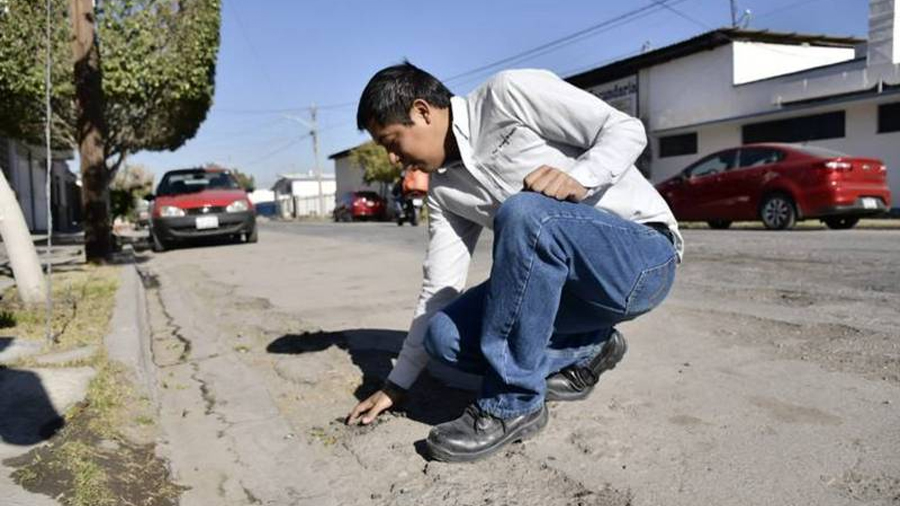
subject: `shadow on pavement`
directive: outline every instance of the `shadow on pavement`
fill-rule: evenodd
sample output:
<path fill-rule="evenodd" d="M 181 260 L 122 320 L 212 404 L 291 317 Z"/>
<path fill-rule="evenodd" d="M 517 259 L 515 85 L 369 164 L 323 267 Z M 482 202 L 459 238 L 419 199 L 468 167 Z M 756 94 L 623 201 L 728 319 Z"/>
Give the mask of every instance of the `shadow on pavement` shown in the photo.
<path fill-rule="evenodd" d="M 6 348 L 11 345 L 15 338 L 11 337 L 0 337 L 0 352 L 1 352 Z"/>
<path fill-rule="evenodd" d="M 65 422 L 52 405 L 39 376 L 31 371 L 10 369 L 0 365 L 0 440 L 5 443 L 15 445 L 33 445 L 49 439 L 63 427 Z"/>
<path fill-rule="evenodd" d="M 392 361 L 397 355 L 407 332 L 383 329 L 352 329 L 342 331 L 289 334 L 272 341 L 267 347 L 267 352 L 275 354 L 301 354 L 321 352 L 333 346 L 348 352 L 354 364 L 359 367 L 363 375 L 362 381 L 354 393 L 358 400 L 363 400 L 378 390 L 392 369 Z M 435 425 L 457 418 L 467 405 L 474 401 L 474 392 L 447 387 L 424 372 L 411 389 L 407 398 L 396 410 L 412 420 L 430 425 Z"/>

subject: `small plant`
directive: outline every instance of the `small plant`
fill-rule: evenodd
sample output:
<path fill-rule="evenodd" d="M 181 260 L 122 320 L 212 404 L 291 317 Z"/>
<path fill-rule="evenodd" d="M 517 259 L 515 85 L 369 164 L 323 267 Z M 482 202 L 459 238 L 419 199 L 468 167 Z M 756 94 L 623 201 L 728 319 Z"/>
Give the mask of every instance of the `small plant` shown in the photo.
<path fill-rule="evenodd" d="M 0 328 L 9 328 L 17 326 L 17 320 L 15 315 L 12 311 L 4 310 L 0 310 Z"/>

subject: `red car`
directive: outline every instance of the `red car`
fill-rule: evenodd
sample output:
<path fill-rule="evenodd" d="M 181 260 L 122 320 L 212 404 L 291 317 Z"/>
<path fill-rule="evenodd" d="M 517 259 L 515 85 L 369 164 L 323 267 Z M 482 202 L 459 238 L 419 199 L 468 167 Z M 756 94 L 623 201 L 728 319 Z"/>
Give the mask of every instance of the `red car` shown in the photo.
<path fill-rule="evenodd" d="M 656 185 L 679 221 L 707 221 L 712 228 L 726 229 L 735 221 L 761 220 L 767 228 L 775 230 L 791 229 L 797 220 L 820 219 L 831 229 L 849 229 L 856 225 L 861 217 L 880 214 L 890 209 L 890 192 L 887 185 L 885 165 L 878 159 L 852 157 L 842 153 L 822 148 L 802 145 L 769 143 L 747 145 L 718 152 L 705 157 L 693 164 L 676 176 Z"/>
<path fill-rule="evenodd" d="M 345 193 L 338 202 L 334 210 L 333 215 L 334 221 L 339 222 L 344 222 L 373 219 L 382 220 L 385 218 L 386 208 L 385 200 L 375 192 L 367 191 L 358 191 Z"/>
<path fill-rule="evenodd" d="M 152 200 L 150 216 L 150 237 L 154 251 L 162 251 L 177 243 L 199 238 L 222 237 L 237 241 L 242 239 L 249 243 L 257 242 L 257 232 L 254 206 L 233 175 L 228 170 L 199 168 L 167 172 L 162 179 L 155 194 L 147 197 Z"/>

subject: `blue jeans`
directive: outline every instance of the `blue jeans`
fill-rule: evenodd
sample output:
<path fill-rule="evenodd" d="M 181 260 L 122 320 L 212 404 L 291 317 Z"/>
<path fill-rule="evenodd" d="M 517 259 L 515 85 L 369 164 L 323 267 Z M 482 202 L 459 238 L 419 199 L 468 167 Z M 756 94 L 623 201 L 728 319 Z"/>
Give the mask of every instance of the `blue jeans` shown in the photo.
<path fill-rule="evenodd" d="M 430 319 L 423 346 L 434 359 L 464 371 L 484 375 L 478 402 L 480 408 L 495 416 L 506 418 L 534 412 L 544 403 L 545 377 L 569 365 L 588 362 L 599 350 L 617 323 L 632 319 L 656 307 L 668 293 L 673 283 L 677 259 L 674 247 L 664 235 L 651 228 L 583 204 L 563 202 L 532 192 L 522 192 L 507 199 L 495 215 L 493 261 L 489 280 L 465 292 Z"/>

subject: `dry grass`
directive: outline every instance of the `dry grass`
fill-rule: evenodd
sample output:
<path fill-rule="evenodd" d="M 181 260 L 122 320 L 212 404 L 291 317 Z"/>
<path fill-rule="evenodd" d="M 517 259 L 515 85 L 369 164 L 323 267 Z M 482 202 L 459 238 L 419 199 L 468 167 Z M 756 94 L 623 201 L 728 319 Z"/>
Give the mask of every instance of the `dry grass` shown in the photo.
<path fill-rule="evenodd" d="M 56 342 L 52 347 L 53 352 L 90 344 L 101 344 L 108 329 L 119 281 L 119 268 L 114 266 L 99 266 L 85 265 L 77 270 L 54 273 L 52 279 L 53 305 L 53 317 L 51 323 L 52 335 Z M 46 307 L 27 307 L 19 301 L 17 290 L 14 286 L 7 289 L 0 301 L 0 320 L 3 324 L 4 332 L 25 340 L 46 340 Z"/>

